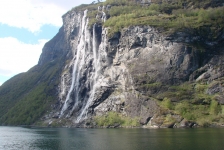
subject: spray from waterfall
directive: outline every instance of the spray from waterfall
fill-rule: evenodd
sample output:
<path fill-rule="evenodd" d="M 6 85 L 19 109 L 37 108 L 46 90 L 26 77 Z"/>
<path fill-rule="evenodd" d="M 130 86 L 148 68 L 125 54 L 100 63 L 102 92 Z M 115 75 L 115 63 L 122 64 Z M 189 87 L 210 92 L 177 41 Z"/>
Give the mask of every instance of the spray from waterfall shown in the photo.
<path fill-rule="evenodd" d="M 91 90 L 90 95 L 85 106 L 85 107 L 82 108 L 81 112 L 76 121 L 77 123 L 87 118 L 88 109 L 92 102 L 93 102 L 95 93 L 96 92 L 97 80 L 99 76 L 100 65 L 100 61 L 98 60 L 100 60 L 99 56 L 100 56 L 98 53 L 98 45 L 96 37 L 96 24 L 94 24 L 93 27 L 93 40 L 92 44 L 93 50 L 93 60 L 94 58 L 93 65 L 94 69 L 93 76 L 93 81 L 92 79 L 93 83 L 91 85 Z"/>
<path fill-rule="evenodd" d="M 77 106 L 78 104 L 79 86 L 79 78 L 81 70 L 82 67 L 85 61 L 84 62 L 85 54 L 85 44 L 86 38 L 85 34 L 87 29 L 88 22 L 87 15 L 87 10 L 85 10 L 84 13 L 81 24 L 81 35 L 80 40 L 78 45 L 77 50 L 76 58 L 74 63 L 72 77 L 72 81 L 71 86 L 67 95 L 66 98 L 65 102 L 61 110 L 59 118 L 60 117 L 62 117 L 67 109 L 70 103 L 74 103 L 74 107 L 73 108 Z M 75 93 L 74 100 L 72 99 L 71 94 L 74 93 Z"/>

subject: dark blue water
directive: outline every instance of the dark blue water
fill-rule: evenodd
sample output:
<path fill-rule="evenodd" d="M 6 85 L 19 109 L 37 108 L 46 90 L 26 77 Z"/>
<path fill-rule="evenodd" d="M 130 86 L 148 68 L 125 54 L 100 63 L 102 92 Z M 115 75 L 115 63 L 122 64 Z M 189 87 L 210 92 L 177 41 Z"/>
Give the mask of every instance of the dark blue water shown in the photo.
<path fill-rule="evenodd" d="M 58 128 L 33 128 L 11 127 L 0 127 L 0 149 L 3 150 L 194 150 L 224 150 L 224 129 L 216 128 L 188 129 L 80 129 Z"/>

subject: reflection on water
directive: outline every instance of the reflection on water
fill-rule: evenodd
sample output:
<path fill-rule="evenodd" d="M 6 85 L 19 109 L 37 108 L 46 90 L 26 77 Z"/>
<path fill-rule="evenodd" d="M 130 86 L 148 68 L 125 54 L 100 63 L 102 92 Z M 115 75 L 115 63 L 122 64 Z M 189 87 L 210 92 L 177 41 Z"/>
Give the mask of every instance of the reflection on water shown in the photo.
<path fill-rule="evenodd" d="M 152 149 L 150 150 L 158 149 L 175 150 L 187 150 L 191 149 L 200 150 L 216 150 L 220 150 L 224 148 L 224 129 L 217 128 L 213 129 L 208 128 L 206 129 L 80 129 L 58 128 L 33 128 L 11 127 L 0 127 L 0 150 L 15 150 L 19 149 L 28 150 L 72 150 L 70 149 L 79 150 L 143 150 Z"/>

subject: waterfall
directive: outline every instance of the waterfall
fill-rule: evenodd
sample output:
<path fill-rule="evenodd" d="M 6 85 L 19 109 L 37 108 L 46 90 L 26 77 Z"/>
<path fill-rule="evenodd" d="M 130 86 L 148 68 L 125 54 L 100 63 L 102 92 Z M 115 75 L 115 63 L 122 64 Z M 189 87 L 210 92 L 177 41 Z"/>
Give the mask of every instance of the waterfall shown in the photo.
<path fill-rule="evenodd" d="M 66 90 L 65 79 L 66 78 L 62 77 L 61 84 L 61 92 L 59 96 L 60 96 L 61 99 L 65 93 Z"/>
<path fill-rule="evenodd" d="M 76 54 L 73 59 L 73 68 L 71 85 L 66 97 L 64 104 L 61 110 L 59 118 L 60 117 L 70 117 L 75 110 L 77 109 L 79 112 L 78 116 L 75 121 L 78 123 L 83 120 L 87 118 L 88 110 L 88 109 L 91 105 L 93 103 L 97 87 L 97 82 L 99 77 L 100 67 L 100 55 L 98 51 L 99 47 L 99 43 L 97 42 L 96 25 L 95 23 L 93 26 L 92 35 L 91 37 L 90 32 L 88 28 L 88 26 L 87 9 L 84 13 L 81 23 L 80 22 L 81 29 L 79 37 L 79 42 L 77 48 Z M 88 81 L 81 85 L 80 83 L 80 79 L 83 78 L 83 75 L 88 76 Z M 80 97 L 83 91 L 83 86 L 87 86 L 88 90 L 86 96 L 82 97 Z M 91 67 L 87 68 L 86 65 L 90 63 L 91 61 L 92 63 Z M 82 106 L 81 109 L 79 103 L 81 102 Z M 89 39 L 92 38 L 92 40 Z"/>
<path fill-rule="evenodd" d="M 89 21 L 87 17 L 86 23 L 84 29 L 85 29 L 84 32 L 85 32 L 83 41 L 84 45 L 82 46 L 85 48 L 81 49 L 81 50 L 83 54 L 82 56 L 83 56 L 80 62 L 79 69 L 79 74 L 78 74 L 76 79 L 77 79 L 76 83 L 77 83 L 75 90 L 75 95 L 76 99 L 75 100 L 75 104 L 72 109 L 71 112 L 71 114 L 78 105 L 79 95 L 80 86 L 82 85 L 79 85 L 79 81 L 81 72 L 81 69 L 83 69 L 85 65 L 84 65 L 86 62 L 86 55 L 87 55 L 90 53 L 88 51 L 87 54 L 86 54 L 86 50 L 90 51 L 88 50 L 91 48 L 90 43 L 90 37 L 91 37 L 88 30 L 88 25 Z"/>
<path fill-rule="evenodd" d="M 88 23 L 87 14 L 87 10 L 85 10 L 84 13 L 81 24 L 81 34 L 79 44 L 78 43 L 76 58 L 74 63 L 72 77 L 72 81 L 68 94 L 67 94 L 65 102 L 61 110 L 59 118 L 60 117 L 62 117 L 67 109 L 70 103 L 74 102 L 74 106 L 73 109 L 77 106 L 78 102 L 79 88 L 79 78 L 81 70 L 82 67 L 85 62 L 85 51 L 86 33 Z M 75 93 L 74 101 L 73 99 L 72 101 L 71 94 L 74 93 Z"/>
<path fill-rule="evenodd" d="M 88 109 L 92 102 L 93 102 L 95 93 L 96 92 L 97 80 L 99 76 L 100 67 L 100 63 L 99 59 L 100 60 L 99 56 L 100 56 L 98 53 L 98 45 L 96 37 L 96 24 L 94 24 L 93 27 L 93 40 L 92 44 L 93 50 L 93 60 L 94 58 L 93 65 L 94 69 L 93 78 L 93 83 L 91 85 L 91 90 L 90 95 L 85 105 L 86 106 L 82 108 L 81 112 L 76 121 L 76 123 L 80 122 L 82 120 L 87 118 Z"/>
<path fill-rule="evenodd" d="M 103 13 L 102 17 L 102 21 L 105 22 L 107 18 L 106 19 L 106 14 L 103 10 L 102 13 Z"/>

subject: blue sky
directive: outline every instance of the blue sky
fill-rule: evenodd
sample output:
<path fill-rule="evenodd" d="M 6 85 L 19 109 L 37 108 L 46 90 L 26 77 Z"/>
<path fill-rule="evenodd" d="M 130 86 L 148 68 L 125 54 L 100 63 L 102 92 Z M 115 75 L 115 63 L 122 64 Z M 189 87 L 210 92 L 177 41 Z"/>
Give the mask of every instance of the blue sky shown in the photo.
<path fill-rule="evenodd" d="M 62 25 L 62 21 L 61 16 L 72 8 L 81 4 L 89 4 L 94 0 L 84 0 L 80 1 L 76 0 L 1 0 L 0 3 L 0 85 L 13 76 L 21 72 L 25 72 L 33 66 L 37 64 L 40 55 L 44 44 L 54 36 Z"/>

